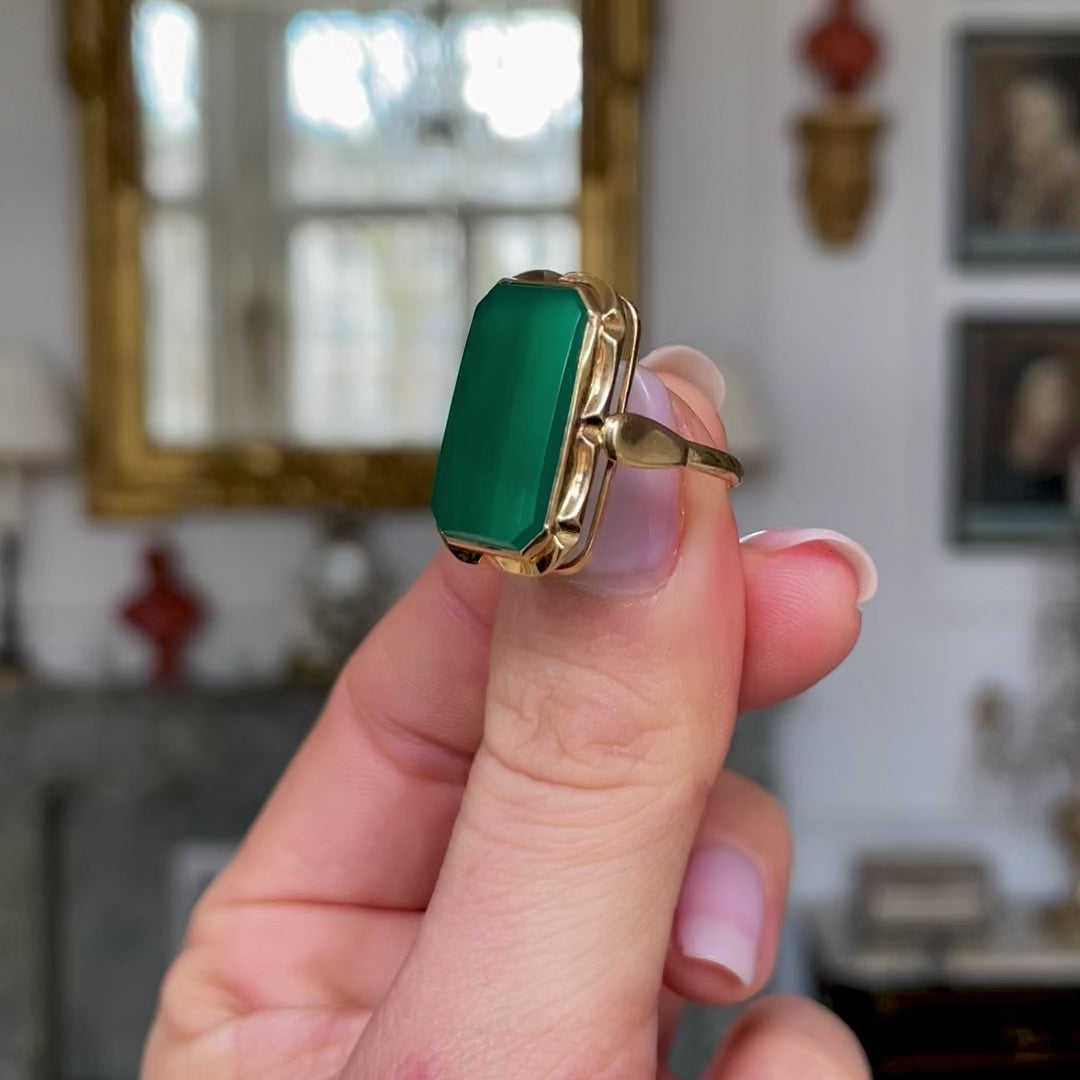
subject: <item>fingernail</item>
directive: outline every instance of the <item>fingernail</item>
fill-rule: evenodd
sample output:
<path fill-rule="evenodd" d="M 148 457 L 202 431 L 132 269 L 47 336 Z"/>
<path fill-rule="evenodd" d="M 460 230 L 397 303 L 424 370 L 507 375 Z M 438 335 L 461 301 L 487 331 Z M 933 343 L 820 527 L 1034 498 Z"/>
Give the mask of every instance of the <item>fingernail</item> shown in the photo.
<path fill-rule="evenodd" d="M 726 398 L 726 384 L 723 376 L 716 364 L 703 353 L 685 346 L 672 346 L 656 350 L 642 361 L 642 366 L 655 373 L 672 375 L 684 380 L 698 389 L 710 403 L 717 414 L 721 414 Z"/>
<path fill-rule="evenodd" d="M 678 470 L 647 470 L 619 468 L 615 474 L 589 562 L 573 581 L 580 586 L 616 595 L 627 595 L 652 591 L 670 575 L 678 548 L 681 525 L 680 490 L 681 480 Z M 655 373 L 638 368 L 628 403 L 628 411 L 644 415 L 670 428 L 676 425 L 670 393 Z"/>
<path fill-rule="evenodd" d="M 879 579 L 877 568 L 869 553 L 857 542 L 838 532 L 822 529 L 802 529 L 798 530 L 773 530 L 758 532 L 742 539 L 743 546 L 758 548 L 765 551 L 779 551 L 814 543 L 824 543 L 845 558 L 855 572 L 858 582 L 858 593 L 857 604 L 862 605 L 872 600 L 878 591 Z"/>
<path fill-rule="evenodd" d="M 677 949 L 684 957 L 725 968 L 747 988 L 754 983 L 760 939 L 764 922 L 765 899 L 762 878 L 756 866 L 739 850 L 726 846 L 697 848 L 692 855 L 684 882 L 676 916 L 675 936 Z"/>

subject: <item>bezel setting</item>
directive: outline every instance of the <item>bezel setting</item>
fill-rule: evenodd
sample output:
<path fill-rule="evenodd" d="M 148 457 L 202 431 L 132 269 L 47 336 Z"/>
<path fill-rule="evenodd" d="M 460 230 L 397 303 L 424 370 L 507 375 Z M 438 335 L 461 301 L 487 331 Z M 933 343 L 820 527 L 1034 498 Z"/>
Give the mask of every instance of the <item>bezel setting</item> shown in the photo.
<path fill-rule="evenodd" d="M 470 565 L 487 559 L 502 570 L 519 576 L 536 577 L 555 573 L 568 574 L 580 569 L 590 554 L 606 500 L 615 463 L 604 449 L 604 424 L 608 417 L 625 411 L 637 363 L 641 320 L 634 305 L 601 279 L 582 273 L 559 274 L 549 271 L 532 271 L 499 282 L 574 289 L 587 309 L 587 323 L 577 363 L 576 383 L 563 436 L 559 464 L 541 535 L 522 552 L 513 553 L 441 535 L 452 555 Z"/>

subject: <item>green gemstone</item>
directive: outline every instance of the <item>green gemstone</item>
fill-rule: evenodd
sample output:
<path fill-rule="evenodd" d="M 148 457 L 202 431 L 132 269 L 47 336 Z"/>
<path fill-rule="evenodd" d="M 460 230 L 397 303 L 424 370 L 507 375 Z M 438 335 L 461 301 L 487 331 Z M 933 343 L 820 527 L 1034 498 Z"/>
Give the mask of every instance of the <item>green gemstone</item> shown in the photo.
<path fill-rule="evenodd" d="M 542 536 L 555 486 L 576 385 L 578 363 L 588 322 L 588 308 L 572 287 L 502 282 L 477 307 L 464 352 L 438 465 L 432 507 L 439 530 L 449 539 L 509 553 L 521 553 Z"/>

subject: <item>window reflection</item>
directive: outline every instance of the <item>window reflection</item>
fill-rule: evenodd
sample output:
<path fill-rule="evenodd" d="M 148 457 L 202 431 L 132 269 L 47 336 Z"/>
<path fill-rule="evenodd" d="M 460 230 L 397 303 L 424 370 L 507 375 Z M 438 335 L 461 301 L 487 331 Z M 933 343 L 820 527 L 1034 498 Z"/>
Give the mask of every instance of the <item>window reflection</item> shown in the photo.
<path fill-rule="evenodd" d="M 484 118 L 493 134 L 504 139 L 534 138 L 548 127 L 573 127 L 579 125 L 582 87 L 582 38 L 580 20 L 568 12 L 524 12 L 510 15 L 477 15 L 461 18 L 456 36 L 456 50 L 462 69 L 462 94 L 467 107 Z"/>
<path fill-rule="evenodd" d="M 351 10 L 303 9 L 286 0 L 137 0 L 132 41 L 143 125 L 148 419 L 153 439 L 169 444 L 207 444 L 261 438 L 311 446 L 435 446 L 443 427 L 472 307 L 498 278 L 536 267 L 567 270 L 580 264 L 579 226 L 582 41 L 580 9 L 572 0 L 523 0 L 523 4 L 475 0 L 372 0 Z"/>
<path fill-rule="evenodd" d="M 557 269 L 563 271 L 577 266 L 580 260 L 580 225 L 575 215 L 565 214 L 501 215 L 479 221 L 470 242 L 470 277 L 472 285 L 471 304 L 477 304 L 498 280 L 520 273 L 524 269 Z"/>
<path fill-rule="evenodd" d="M 148 431 L 153 442 L 169 445 L 201 445 L 215 441 L 213 370 L 211 344 L 208 246 L 205 225 L 193 214 L 164 210 L 151 214 L 144 231 L 144 264 L 146 268 L 145 307 L 147 352 L 153 359 L 147 370 L 146 402 Z"/>
<path fill-rule="evenodd" d="M 391 105 L 408 91 L 416 76 L 415 40 L 419 34 L 414 20 L 403 13 L 389 12 L 367 17 L 349 12 L 324 13 L 307 12 L 294 19 L 287 30 L 286 45 L 290 110 L 304 123 L 347 135 L 359 135 L 370 131 L 379 106 Z"/>
<path fill-rule="evenodd" d="M 143 109 L 143 122 L 146 183 L 152 193 L 165 198 L 188 195 L 201 183 L 202 161 L 200 100 L 201 66 L 201 38 L 199 21 L 191 8 L 174 0 L 144 0 L 135 7 L 133 26 L 133 55 L 136 86 Z"/>
<path fill-rule="evenodd" d="M 136 78 L 142 100 L 156 125 L 175 132 L 189 131 L 198 125 L 199 31 L 197 19 L 190 7 L 172 0 L 145 0 L 139 5 L 134 24 Z"/>
<path fill-rule="evenodd" d="M 491 201 L 503 204 L 568 204 L 578 197 L 582 78 L 582 35 L 580 14 L 560 8 L 508 12 L 455 11 L 439 21 L 398 10 L 299 14 L 288 26 L 285 58 L 291 133 L 286 185 L 295 197 L 310 202 L 389 202 L 396 205 L 459 201 Z"/>
<path fill-rule="evenodd" d="M 448 217 L 313 221 L 296 228 L 290 250 L 292 292 L 291 405 L 290 432 L 295 442 L 316 445 L 355 443 L 359 432 L 370 446 L 433 445 L 441 434 L 456 373 L 450 350 L 462 338 L 465 306 L 462 240 L 459 223 Z"/>

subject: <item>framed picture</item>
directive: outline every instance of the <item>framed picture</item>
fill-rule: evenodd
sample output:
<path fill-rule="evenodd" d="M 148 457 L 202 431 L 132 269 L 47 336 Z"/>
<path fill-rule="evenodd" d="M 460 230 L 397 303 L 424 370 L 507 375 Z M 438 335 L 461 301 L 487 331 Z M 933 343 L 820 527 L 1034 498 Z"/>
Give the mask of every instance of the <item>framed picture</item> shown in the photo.
<path fill-rule="evenodd" d="M 969 319 L 957 330 L 956 451 L 953 517 L 954 535 L 961 541 L 1018 542 L 1075 542 L 1080 533 L 1080 314 L 1071 319 L 1051 318 L 1040 320 Z"/>
<path fill-rule="evenodd" d="M 958 184 L 958 256 L 966 264 L 1040 267 L 1080 266 L 1080 24 L 1068 31 L 1046 32 L 994 31 L 964 35 L 959 42 L 956 144 L 960 153 Z"/>

